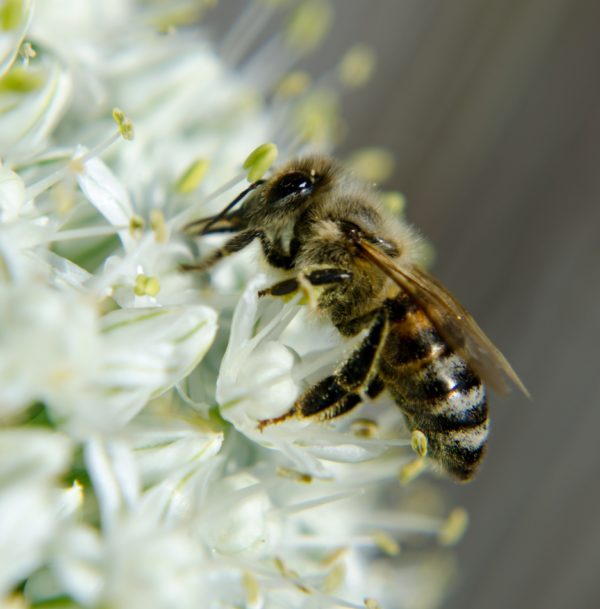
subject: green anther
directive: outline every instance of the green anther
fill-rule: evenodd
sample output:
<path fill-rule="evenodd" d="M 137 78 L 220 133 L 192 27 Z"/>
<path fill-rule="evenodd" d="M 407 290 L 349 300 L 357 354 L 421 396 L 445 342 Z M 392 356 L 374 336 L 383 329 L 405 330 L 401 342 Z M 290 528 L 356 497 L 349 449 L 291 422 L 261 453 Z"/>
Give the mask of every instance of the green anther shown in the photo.
<path fill-rule="evenodd" d="M 339 76 L 341 83 L 348 87 L 358 87 L 363 85 L 371 78 L 375 64 L 375 53 L 371 48 L 363 44 L 358 44 L 348 50 L 341 62 L 339 68 Z"/>
<path fill-rule="evenodd" d="M 276 145 L 272 143 L 265 143 L 253 150 L 243 163 L 243 168 L 247 170 L 247 178 L 250 183 L 254 182 L 262 178 L 264 174 L 268 171 L 278 156 L 278 151 Z"/>
<path fill-rule="evenodd" d="M 113 119 L 118 125 L 121 136 L 126 140 L 133 140 L 134 136 L 134 131 L 133 124 L 129 118 L 127 118 L 122 110 L 118 108 L 113 108 L 112 115 Z"/>
<path fill-rule="evenodd" d="M 438 539 L 439 543 L 446 546 L 453 545 L 461 539 L 465 532 L 468 526 L 468 512 L 463 508 L 456 508 L 451 511 L 438 533 Z"/>
<path fill-rule="evenodd" d="M 389 211 L 395 215 L 399 215 L 402 214 L 406 207 L 406 200 L 404 196 L 400 192 L 396 191 L 391 191 L 383 194 L 382 199 L 383 204 Z"/>
<path fill-rule="evenodd" d="M 187 194 L 192 192 L 199 186 L 207 172 L 209 165 L 209 160 L 201 158 L 193 162 L 185 171 L 176 184 L 176 191 L 182 194 Z"/>
<path fill-rule="evenodd" d="M 315 48 L 322 40 L 328 31 L 333 18 L 333 11 L 329 3 L 324 0 L 306 0 L 299 5 L 292 15 L 287 27 L 286 36 L 286 42 L 292 50 L 300 52 L 307 52 Z"/>
<path fill-rule="evenodd" d="M 21 23 L 24 13 L 24 4 L 23 0 L 4 0 L 3 5 L 0 9 L 0 29 L 4 31 L 8 31 L 16 29 Z"/>
<path fill-rule="evenodd" d="M 370 182 L 381 182 L 390 177 L 393 171 L 395 163 L 393 155 L 389 151 L 379 148 L 366 148 L 353 154 L 348 161 L 353 170 L 364 180 Z"/>
<path fill-rule="evenodd" d="M 428 448 L 428 443 L 427 438 L 423 432 L 419 430 L 414 430 L 411 435 L 411 447 L 415 453 L 416 453 L 421 457 L 426 457 Z"/>
<path fill-rule="evenodd" d="M 15 93 L 24 94 L 29 93 L 38 89 L 44 84 L 44 77 L 42 73 L 20 66 L 14 66 L 0 81 L 0 93 Z"/>

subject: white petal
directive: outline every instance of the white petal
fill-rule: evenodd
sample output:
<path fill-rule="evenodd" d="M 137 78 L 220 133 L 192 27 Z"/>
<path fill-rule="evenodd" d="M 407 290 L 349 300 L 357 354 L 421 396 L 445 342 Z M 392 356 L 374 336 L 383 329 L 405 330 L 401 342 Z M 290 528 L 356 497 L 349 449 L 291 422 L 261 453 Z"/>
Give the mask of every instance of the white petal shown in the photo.
<path fill-rule="evenodd" d="M 21 7 L 21 17 L 15 25 L 15 28 L 7 31 L 0 30 L 0 79 L 3 77 L 13 64 L 31 21 L 32 13 L 32 0 L 24 0 L 20 3 Z"/>
<path fill-rule="evenodd" d="M 25 198 L 25 188 L 22 179 L 15 173 L 4 167 L 0 167 L 0 222 L 8 222 L 17 218 Z"/>
<path fill-rule="evenodd" d="M 78 602 L 85 606 L 91 606 L 96 605 L 102 590 L 104 577 L 102 568 L 104 553 L 99 532 L 87 526 L 73 526 L 66 529 L 55 546 L 52 567 L 62 588 Z"/>
<path fill-rule="evenodd" d="M 238 473 L 215 485 L 212 491 L 213 497 L 209 511 L 201 514 L 199 526 L 203 526 L 207 531 L 208 542 L 213 550 L 226 555 L 232 554 L 259 555 L 273 547 L 280 532 L 278 524 L 272 516 L 272 507 L 270 499 L 265 490 L 254 476 L 244 473 Z"/>
<path fill-rule="evenodd" d="M 53 488 L 57 476 L 66 469 L 71 451 L 70 442 L 60 434 L 35 430 L 7 430 L 0 431 L 0 598 L 15 584 L 40 565 L 45 555 L 46 545 L 54 534 L 60 507 L 60 496 Z"/>
<path fill-rule="evenodd" d="M 191 306 L 120 310 L 112 312 L 102 318 L 101 353 L 97 353 L 94 365 L 89 367 L 85 383 L 68 394 L 64 393 L 51 404 L 55 417 L 68 427 L 69 431 L 81 438 L 88 438 L 94 434 L 112 432 L 126 424 L 154 397 L 166 391 L 192 371 L 209 348 L 216 333 L 217 323 L 216 313 L 208 307 L 196 305 Z"/>
<path fill-rule="evenodd" d="M 104 365 L 107 371 L 113 366 L 112 373 L 119 383 L 126 384 L 128 379 L 133 379 L 135 385 L 143 385 L 154 396 L 164 392 L 188 374 L 201 360 L 212 343 L 217 329 L 217 316 L 213 309 L 203 306 L 191 306 L 120 310 L 109 314 L 102 319 L 102 329 L 106 339 L 107 353 Z"/>
<path fill-rule="evenodd" d="M 114 174 L 101 159 L 95 157 L 86 161 L 83 168 L 76 173 L 76 178 L 81 189 L 92 205 L 114 226 L 129 226 L 133 211 L 129 196 L 126 190 Z M 126 246 L 134 242 L 127 228 L 119 233 L 120 238 Z M 86 150 L 81 146 L 76 149 L 76 158 L 85 154 Z"/>
<path fill-rule="evenodd" d="M 29 92 L 16 94 L 19 100 L 8 111 L 0 113 L 0 149 L 8 152 L 11 156 L 30 155 L 41 147 L 65 110 L 72 92 L 72 83 L 71 78 L 64 65 L 49 57 L 44 57 L 42 67 L 35 69 L 44 80 L 43 84 L 36 90 Z"/>

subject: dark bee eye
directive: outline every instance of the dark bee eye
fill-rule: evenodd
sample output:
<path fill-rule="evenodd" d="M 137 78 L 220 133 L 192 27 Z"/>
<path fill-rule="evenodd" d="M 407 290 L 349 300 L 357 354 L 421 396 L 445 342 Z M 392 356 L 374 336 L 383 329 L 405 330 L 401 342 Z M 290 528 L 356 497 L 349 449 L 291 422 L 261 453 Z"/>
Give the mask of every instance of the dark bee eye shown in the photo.
<path fill-rule="evenodd" d="M 282 176 L 273 184 L 269 190 L 267 202 L 273 204 L 288 197 L 295 195 L 308 195 L 312 190 L 313 186 L 313 182 L 309 176 L 300 172 L 291 172 Z"/>

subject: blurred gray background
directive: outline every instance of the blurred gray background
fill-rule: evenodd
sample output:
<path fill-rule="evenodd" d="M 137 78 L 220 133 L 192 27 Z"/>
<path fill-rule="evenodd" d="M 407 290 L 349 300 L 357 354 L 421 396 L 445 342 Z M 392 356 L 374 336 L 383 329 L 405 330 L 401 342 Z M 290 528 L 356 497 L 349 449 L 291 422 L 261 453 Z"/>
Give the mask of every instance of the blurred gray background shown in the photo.
<path fill-rule="evenodd" d="M 400 190 L 408 199 L 407 216 L 433 241 L 438 255 L 433 271 L 459 297 L 515 367 L 534 397 L 531 402 L 514 392 L 504 399 L 491 398 L 493 428 L 486 465 L 475 482 L 464 486 L 448 484 L 448 492 L 470 511 L 471 527 L 457 550 L 462 564 L 462 580 L 446 609 L 592 609 L 600 607 L 600 395 L 597 347 L 600 325 L 600 237 L 600 1 L 588 0 L 336 0 L 336 21 L 326 43 L 307 61 L 317 75 L 335 64 L 345 48 L 358 41 L 370 44 L 378 55 L 378 69 L 369 86 L 344 97 L 344 115 L 350 129 L 340 154 L 367 146 L 384 146 L 394 153 L 397 168 L 386 186 Z M 228 21 L 245 3 L 232 0 L 219 6 L 220 17 Z"/>

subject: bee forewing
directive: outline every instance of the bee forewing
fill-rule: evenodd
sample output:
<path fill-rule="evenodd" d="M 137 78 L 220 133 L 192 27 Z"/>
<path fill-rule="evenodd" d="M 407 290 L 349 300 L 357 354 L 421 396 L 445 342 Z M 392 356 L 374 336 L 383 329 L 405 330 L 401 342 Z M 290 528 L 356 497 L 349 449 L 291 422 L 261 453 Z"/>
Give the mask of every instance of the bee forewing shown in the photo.
<path fill-rule="evenodd" d="M 415 266 L 402 268 L 375 246 L 361 238 L 357 243 L 364 255 L 387 275 L 412 298 L 428 317 L 442 338 L 459 356 L 463 358 L 485 383 L 499 393 L 504 393 L 509 389 L 509 380 L 529 398 L 529 392 L 504 356 L 494 345 L 468 312 L 448 291 L 443 285 L 425 271 Z"/>

